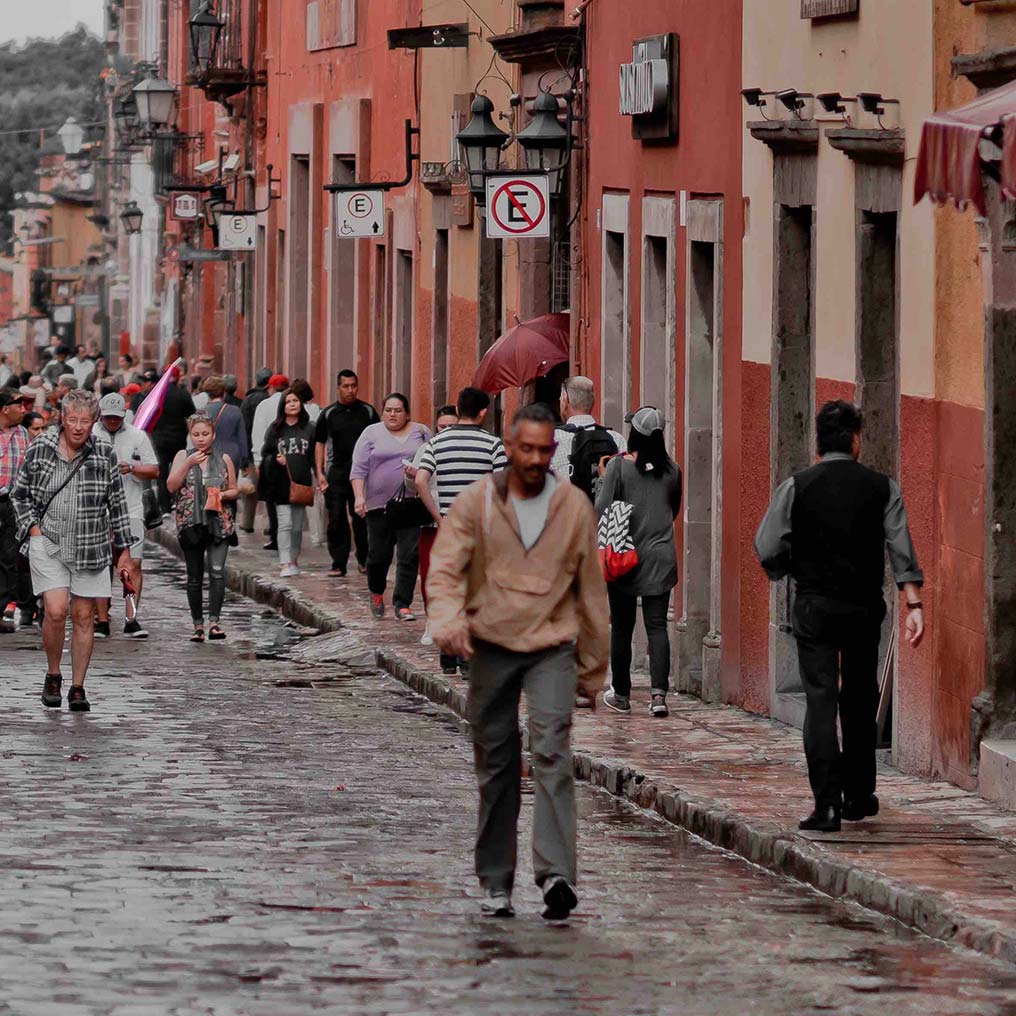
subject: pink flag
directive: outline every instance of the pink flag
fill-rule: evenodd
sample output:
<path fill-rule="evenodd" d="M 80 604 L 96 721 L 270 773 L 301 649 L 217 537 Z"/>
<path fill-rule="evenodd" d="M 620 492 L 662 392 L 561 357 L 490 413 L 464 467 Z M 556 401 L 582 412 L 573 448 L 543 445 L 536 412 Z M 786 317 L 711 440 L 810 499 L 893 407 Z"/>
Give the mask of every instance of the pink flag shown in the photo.
<path fill-rule="evenodd" d="M 185 363 L 184 358 L 178 358 L 174 363 L 168 366 L 161 377 L 143 401 L 135 414 L 133 425 L 141 430 L 150 431 L 155 425 L 160 417 L 168 388 L 175 380 L 175 372 L 182 369 Z"/>

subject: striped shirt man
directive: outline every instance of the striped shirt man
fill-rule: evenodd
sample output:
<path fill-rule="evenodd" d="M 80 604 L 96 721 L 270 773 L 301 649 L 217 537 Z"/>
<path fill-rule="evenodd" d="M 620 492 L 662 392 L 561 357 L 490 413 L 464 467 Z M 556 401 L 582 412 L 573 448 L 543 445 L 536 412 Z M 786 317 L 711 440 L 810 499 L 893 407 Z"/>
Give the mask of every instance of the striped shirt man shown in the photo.
<path fill-rule="evenodd" d="M 419 469 L 437 477 L 438 505 L 442 518 L 447 514 L 458 495 L 474 482 L 491 472 L 506 468 L 507 459 L 501 439 L 485 431 L 478 424 L 457 424 L 434 436 L 426 446 L 419 464 Z"/>

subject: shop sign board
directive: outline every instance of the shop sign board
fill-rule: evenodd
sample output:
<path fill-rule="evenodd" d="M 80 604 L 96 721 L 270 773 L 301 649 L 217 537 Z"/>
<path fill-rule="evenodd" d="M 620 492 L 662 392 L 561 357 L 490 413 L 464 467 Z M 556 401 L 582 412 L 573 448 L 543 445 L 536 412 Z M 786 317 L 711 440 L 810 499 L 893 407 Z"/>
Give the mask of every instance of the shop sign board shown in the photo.
<path fill-rule="evenodd" d="M 619 112 L 632 119 L 632 136 L 644 142 L 670 142 L 678 140 L 678 126 L 679 38 L 674 32 L 638 40 L 633 44 L 632 61 L 621 65 L 619 75 Z"/>

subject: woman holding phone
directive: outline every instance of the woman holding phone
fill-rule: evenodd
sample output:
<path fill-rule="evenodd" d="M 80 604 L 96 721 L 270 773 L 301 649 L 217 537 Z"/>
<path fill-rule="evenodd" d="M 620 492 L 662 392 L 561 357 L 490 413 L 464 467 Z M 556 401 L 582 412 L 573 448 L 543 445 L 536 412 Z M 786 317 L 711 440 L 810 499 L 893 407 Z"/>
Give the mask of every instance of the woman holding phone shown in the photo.
<path fill-rule="evenodd" d="M 187 426 L 192 450 L 181 450 L 175 455 L 167 481 L 167 489 L 174 498 L 177 532 L 187 568 L 187 596 L 194 627 L 191 642 L 205 642 L 203 599 L 203 583 L 206 564 L 209 578 L 209 640 L 221 640 L 227 637 L 219 622 L 225 591 L 225 565 L 229 547 L 237 542 L 234 525 L 233 505 L 238 495 L 235 465 L 229 456 L 216 446 L 214 422 L 203 412 L 188 417 Z"/>

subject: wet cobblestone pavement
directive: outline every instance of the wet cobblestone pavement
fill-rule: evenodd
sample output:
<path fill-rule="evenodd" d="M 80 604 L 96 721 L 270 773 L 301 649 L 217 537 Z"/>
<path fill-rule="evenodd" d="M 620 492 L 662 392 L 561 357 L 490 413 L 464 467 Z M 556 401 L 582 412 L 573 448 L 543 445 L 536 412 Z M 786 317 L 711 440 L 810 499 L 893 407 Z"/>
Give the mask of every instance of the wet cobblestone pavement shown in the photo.
<path fill-rule="evenodd" d="M 86 716 L 45 710 L 37 700 L 44 666 L 36 632 L 0 636 L 0 669 L 4 682 L 2 826 L 0 830 L 0 1013 L 16 1016 L 117 1016 L 357 1014 L 746 1014 L 1016 1014 L 1016 969 L 918 936 L 885 919 L 762 872 L 592 789 L 580 787 L 580 909 L 568 925 L 545 927 L 524 850 L 515 921 L 494 922 L 478 917 L 470 854 L 475 802 L 468 747 L 454 720 L 363 663 L 307 665 L 281 659 L 296 634 L 249 602 L 230 596 L 223 619 L 231 637 L 225 644 L 190 645 L 179 566 L 162 556 L 157 580 L 148 582 L 143 616 L 153 636 L 146 644 L 118 638 L 97 646 L 89 687 L 94 711 Z M 522 817 L 526 840 L 531 812 L 526 798 Z"/>

